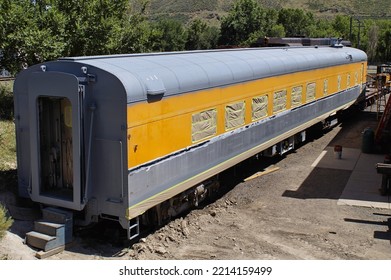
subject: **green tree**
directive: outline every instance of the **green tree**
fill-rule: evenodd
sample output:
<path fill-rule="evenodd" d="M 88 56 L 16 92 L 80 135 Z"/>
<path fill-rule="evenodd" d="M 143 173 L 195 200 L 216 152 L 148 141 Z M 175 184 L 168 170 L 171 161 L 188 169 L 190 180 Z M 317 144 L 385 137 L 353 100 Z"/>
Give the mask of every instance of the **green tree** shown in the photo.
<path fill-rule="evenodd" d="M 152 27 L 146 16 L 147 2 L 143 2 L 141 6 L 138 10 L 129 10 L 127 14 L 120 24 L 116 25 L 113 31 L 113 35 L 110 40 L 109 45 L 109 53 L 135 53 L 150 52 L 154 49 L 155 43 L 152 38 L 154 38 L 156 31 Z"/>
<path fill-rule="evenodd" d="M 347 40 L 353 40 L 353 38 L 350 38 L 350 16 L 338 15 L 334 18 L 334 20 L 332 24 L 333 28 L 336 33 L 336 36 Z"/>
<path fill-rule="evenodd" d="M 217 41 L 219 33 L 218 29 L 209 26 L 204 22 L 199 19 L 195 19 L 197 20 L 192 21 L 189 26 L 187 30 L 187 35 L 188 33 L 187 40 L 185 46 L 186 50 L 194 50 L 209 49 L 213 48 L 217 46 Z"/>
<path fill-rule="evenodd" d="M 67 19 L 65 27 L 66 54 L 70 56 L 89 55 L 105 54 L 109 52 L 109 43 L 112 42 L 112 37 L 120 27 L 125 18 L 126 13 L 128 10 L 129 1 L 125 0 L 118 0 L 114 1 L 108 0 L 93 0 L 85 1 L 63 0 L 53 0 L 53 7 L 56 7 Z"/>
<path fill-rule="evenodd" d="M 273 9 L 266 9 L 262 11 L 262 24 L 259 28 L 249 35 L 248 39 L 241 44 L 244 46 L 250 46 L 261 38 L 268 37 L 284 37 L 286 33 L 283 25 L 277 23 L 278 19 L 278 11 Z"/>
<path fill-rule="evenodd" d="M 379 44 L 379 28 L 376 24 L 372 25 L 368 31 L 367 38 L 368 36 L 368 44 L 366 50 L 368 56 L 368 60 L 371 62 L 376 61 L 378 42 Z"/>
<path fill-rule="evenodd" d="M 315 23 L 314 15 L 310 12 L 305 12 L 300 9 L 280 9 L 278 17 L 278 23 L 284 26 L 285 32 L 286 32 L 286 36 L 290 37 L 305 36 L 309 36 L 313 27 L 314 27 Z"/>
<path fill-rule="evenodd" d="M 206 45 L 205 46 L 206 49 L 213 49 L 217 48 L 218 44 L 218 40 L 220 36 L 220 29 L 214 26 L 208 26 L 207 30 L 205 32 L 202 37 L 205 41 Z"/>
<path fill-rule="evenodd" d="M 387 62 L 391 61 L 391 23 L 386 24 L 382 23 L 383 27 L 389 27 L 387 28 L 382 30 L 381 34 L 379 36 L 379 41 L 377 51 L 378 56 L 380 61 L 383 62 Z"/>
<path fill-rule="evenodd" d="M 264 26 L 264 30 L 265 31 L 261 30 L 260 38 L 265 36 L 270 37 L 284 37 L 286 34 L 285 29 L 283 25 L 278 23 L 278 18 L 279 14 L 277 10 L 272 9 L 268 9 L 265 13 Z"/>
<path fill-rule="evenodd" d="M 153 34 L 151 40 L 155 41 L 154 50 L 157 51 L 181 51 L 185 49 L 185 45 L 187 37 L 186 31 L 183 25 L 178 21 L 171 19 L 162 19 L 157 22 L 154 26 Z"/>
<path fill-rule="evenodd" d="M 65 47 L 65 43 L 62 39 L 64 18 L 49 6 L 41 1 L 32 2 L 27 0 L 0 0 L 0 48 L 1 52 L 0 61 L 0 68 L 5 68 L 13 74 L 30 65 L 46 60 L 54 59 L 61 55 Z"/>
<path fill-rule="evenodd" d="M 317 19 L 315 25 L 310 26 L 308 35 L 309 37 L 320 38 L 325 38 L 338 37 L 336 34 L 335 30 L 334 30 L 331 22 L 327 19 Z"/>
<path fill-rule="evenodd" d="M 0 239 L 3 238 L 6 232 L 11 226 L 13 223 L 13 222 L 12 218 L 7 215 L 7 211 L 5 207 L 0 203 Z"/>
<path fill-rule="evenodd" d="M 224 45 L 241 45 L 242 43 L 247 41 L 250 37 L 254 36 L 253 33 L 257 33 L 257 36 L 264 33 L 265 19 L 265 10 L 261 8 L 257 1 L 253 0 L 237 0 L 233 5 L 227 16 L 222 19 L 221 26 L 221 36 L 219 40 L 219 44 Z"/>
<path fill-rule="evenodd" d="M 0 0 L 0 51 L 0 69 L 5 68 L 14 74 L 24 67 L 47 60 L 52 60 L 62 56 L 71 56 L 105 54 L 110 52 L 115 40 L 113 39 L 123 22 L 128 9 L 129 2 L 125 0 L 95 0 L 85 1 L 63 0 Z"/>

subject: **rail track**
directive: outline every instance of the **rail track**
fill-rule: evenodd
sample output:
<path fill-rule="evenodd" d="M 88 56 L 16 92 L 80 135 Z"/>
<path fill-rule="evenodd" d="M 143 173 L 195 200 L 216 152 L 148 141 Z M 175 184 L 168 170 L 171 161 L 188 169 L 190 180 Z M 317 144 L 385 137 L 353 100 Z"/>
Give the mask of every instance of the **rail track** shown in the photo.
<path fill-rule="evenodd" d="M 0 82 L 11 81 L 12 81 L 16 79 L 13 77 L 0 77 Z"/>

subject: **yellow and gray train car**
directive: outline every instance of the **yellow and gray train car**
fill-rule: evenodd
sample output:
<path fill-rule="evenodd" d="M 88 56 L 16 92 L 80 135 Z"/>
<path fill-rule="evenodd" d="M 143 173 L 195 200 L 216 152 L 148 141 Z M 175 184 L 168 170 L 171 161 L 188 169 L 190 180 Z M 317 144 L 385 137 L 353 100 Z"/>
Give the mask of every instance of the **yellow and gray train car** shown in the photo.
<path fill-rule="evenodd" d="M 211 178 L 226 169 L 250 157 L 263 152 L 269 155 L 286 152 L 305 139 L 305 129 L 354 104 L 363 89 L 366 76 L 366 54 L 358 49 L 340 46 L 332 47 L 267 48 L 103 56 L 66 58 L 33 66 L 17 75 L 14 87 L 17 144 L 18 186 L 20 195 L 41 204 L 72 211 L 76 220 L 85 225 L 104 218 L 118 221 L 128 232 L 128 238 L 136 237 L 141 223 L 158 223 L 177 214 L 190 204 L 196 204 L 218 187 Z"/>

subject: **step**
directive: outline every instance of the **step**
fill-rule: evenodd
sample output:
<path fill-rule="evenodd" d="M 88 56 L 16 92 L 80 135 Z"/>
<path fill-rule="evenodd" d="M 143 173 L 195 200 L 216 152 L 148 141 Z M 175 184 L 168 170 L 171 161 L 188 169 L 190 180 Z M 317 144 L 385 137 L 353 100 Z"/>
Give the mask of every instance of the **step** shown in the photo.
<path fill-rule="evenodd" d="M 45 250 L 45 251 L 50 249 L 50 247 L 54 248 L 53 244 L 56 243 L 56 237 L 40 233 L 35 231 L 31 231 L 26 234 L 26 243 L 31 246 L 37 248 Z"/>
<path fill-rule="evenodd" d="M 51 207 L 47 207 L 42 210 L 43 218 L 43 220 L 49 221 L 55 223 L 64 224 L 68 222 L 70 220 L 72 220 L 72 213 L 66 211 Z"/>
<path fill-rule="evenodd" d="M 51 207 L 47 207 L 42 210 L 43 217 L 42 219 L 43 221 L 52 223 L 57 224 L 64 224 L 65 232 L 64 234 L 65 244 L 72 242 L 73 238 L 73 213 L 70 211 L 63 210 L 58 208 Z"/>
<path fill-rule="evenodd" d="M 34 230 L 37 232 L 45 234 L 52 236 L 57 236 L 61 228 L 63 233 L 64 231 L 64 229 L 62 229 L 66 226 L 63 224 L 54 223 L 42 220 L 40 220 L 34 222 Z"/>

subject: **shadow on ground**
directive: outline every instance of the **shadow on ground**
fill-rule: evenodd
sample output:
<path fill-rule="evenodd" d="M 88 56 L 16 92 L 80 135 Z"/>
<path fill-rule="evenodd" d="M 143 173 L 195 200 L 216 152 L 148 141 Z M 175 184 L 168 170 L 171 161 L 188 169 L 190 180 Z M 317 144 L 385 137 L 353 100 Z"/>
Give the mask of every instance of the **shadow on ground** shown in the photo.
<path fill-rule="evenodd" d="M 375 239 L 386 240 L 390 241 L 390 245 L 391 243 L 391 218 L 386 218 L 387 217 L 391 217 L 391 215 L 384 214 L 380 213 L 374 213 L 374 215 L 381 216 L 385 216 L 385 218 L 383 221 L 377 221 L 373 220 L 373 221 L 369 220 L 365 220 L 349 218 L 347 218 L 343 219 L 347 222 L 356 223 L 364 225 L 375 225 L 384 226 L 384 230 L 378 231 L 374 231 L 374 237 Z"/>
<path fill-rule="evenodd" d="M 314 199 L 318 198 L 322 199 L 333 199 L 338 200 L 340 197 L 348 181 L 352 171 L 328 168 L 323 168 L 315 167 L 311 173 L 296 191 L 286 190 L 283 194 L 283 196 L 301 199 Z M 369 127 L 375 130 L 377 123 L 376 114 L 370 112 L 354 111 L 350 111 L 342 117 L 342 122 L 338 125 L 342 128 L 335 137 L 330 142 L 328 146 L 340 145 L 346 148 L 361 149 L 362 143 L 362 132 Z"/>
<path fill-rule="evenodd" d="M 290 197 L 300 199 L 333 199 L 338 200 L 342 193 L 346 184 L 348 181 L 352 171 L 331 169 L 319 168 L 315 168 L 302 184 L 297 191 L 286 190 L 283 194 L 284 197 Z"/>

